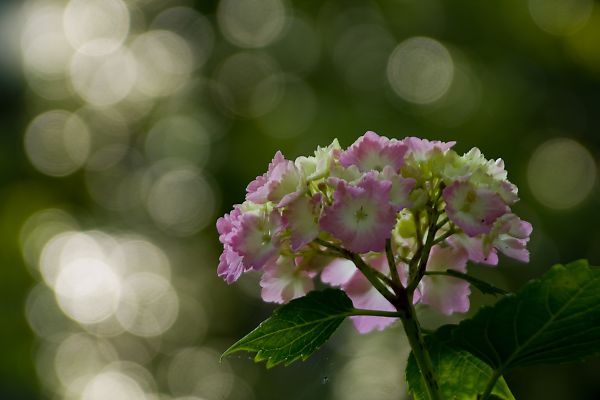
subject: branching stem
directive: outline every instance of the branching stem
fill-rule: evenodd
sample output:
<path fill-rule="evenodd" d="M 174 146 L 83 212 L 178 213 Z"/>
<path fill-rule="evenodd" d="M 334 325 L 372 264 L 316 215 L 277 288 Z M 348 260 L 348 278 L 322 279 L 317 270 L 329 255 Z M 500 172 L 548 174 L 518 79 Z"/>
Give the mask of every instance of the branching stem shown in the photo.
<path fill-rule="evenodd" d="M 439 237 L 437 238 L 433 241 L 433 245 L 443 242 L 445 240 L 456 232 L 454 229 L 450 229 Z"/>
<path fill-rule="evenodd" d="M 342 257 L 352 261 L 361 272 L 369 281 L 390 303 L 394 304 L 395 300 L 395 296 L 389 291 L 386 285 L 389 278 L 385 277 L 386 280 L 385 285 L 379 276 L 381 273 L 372 268 L 357 254 L 335 245 L 320 238 L 316 238 L 315 242 L 325 247 L 335 251 Z"/>
<path fill-rule="evenodd" d="M 432 211 L 428 218 L 428 228 L 425 243 L 419 240 L 417 249 L 409 264 L 411 274 L 408 288 L 404 288 L 400 280 L 390 239 L 386 241 L 385 249 L 390 271 L 391 278 L 369 266 L 360 255 L 347 250 L 320 238 L 315 239 L 316 243 L 338 254 L 342 257 L 351 260 L 371 284 L 396 308 L 397 312 L 392 312 L 369 310 L 353 310 L 352 315 L 366 315 L 401 318 L 401 320 L 416 362 L 425 382 L 428 395 L 430 400 L 442 400 L 438 384 L 435 378 L 433 366 L 431 359 L 424 342 L 423 332 L 418 321 L 412 301 L 414 290 L 425 273 L 426 265 L 431 248 L 435 243 L 435 236 L 438 228 L 437 221 L 439 214 L 434 206 Z M 415 223 L 420 226 L 420 218 L 415 214 Z M 422 232 L 419 226 L 416 231 Z"/>

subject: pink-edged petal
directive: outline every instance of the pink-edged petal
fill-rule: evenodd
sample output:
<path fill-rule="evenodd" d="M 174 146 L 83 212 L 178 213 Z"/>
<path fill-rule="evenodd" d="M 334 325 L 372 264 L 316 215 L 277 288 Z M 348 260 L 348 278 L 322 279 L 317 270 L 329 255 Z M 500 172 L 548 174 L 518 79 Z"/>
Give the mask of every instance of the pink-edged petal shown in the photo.
<path fill-rule="evenodd" d="M 319 192 L 311 198 L 306 196 L 302 196 L 289 203 L 283 213 L 284 222 L 289 228 L 291 232 L 291 247 L 293 251 L 297 251 L 302 247 L 315 239 L 319 232 L 319 228 L 318 219 L 320 214 L 321 194 Z"/>
<path fill-rule="evenodd" d="M 244 265 L 242 256 L 239 255 L 229 248 L 226 247 L 221 255 L 219 259 L 219 264 L 217 269 L 217 273 L 219 277 L 223 278 L 228 284 L 235 282 L 247 268 Z"/>
<path fill-rule="evenodd" d="M 518 190 L 517 186 L 506 180 L 499 183 L 495 189 L 499 195 L 505 203 L 510 205 L 516 203 L 519 199 L 518 194 Z"/>
<path fill-rule="evenodd" d="M 457 181 L 443 190 L 443 197 L 446 203 L 446 212 L 450 220 L 460 227 L 468 236 L 474 236 L 484 233 L 488 233 L 496 219 L 508 212 L 508 208 L 499 195 L 489 189 L 481 188 L 475 188 L 467 182 L 461 182 Z"/>
<path fill-rule="evenodd" d="M 493 266 L 498 265 L 498 258 L 496 250 L 493 248 L 485 248 L 482 237 L 470 237 L 464 234 L 454 234 L 446 241 L 454 247 L 461 247 L 467 251 L 469 260 L 478 263 Z"/>
<path fill-rule="evenodd" d="M 279 208 L 285 207 L 287 206 L 294 201 L 299 198 L 304 194 L 301 190 L 299 190 L 294 192 L 288 193 L 282 197 L 280 201 L 275 205 Z"/>
<path fill-rule="evenodd" d="M 320 220 L 320 227 L 340 240 L 348 250 L 359 253 L 363 253 L 371 251 L 383 251 L 386 239 L 391 238 L 391 231 L 396 222 L 395 211 L 389 203 L 390 199 L 391 182 L 377 179 L 375 173 L 366 173 L 357 185 L 348 185 L 343 180 L 339 182 L 333 196 L 333 205 L 325 209 Z"/>
<path fill-rule="evenodd" d="M 228 214 L 226 214 L 222 217 L 218 218 L 216 224 L 217 230 L 219 234 L 219 239 L 222 244 L 231 244 L 231 237 L 236 229 L 239 227 L 242 212 L 239 205 L 236 205 L 232 211 Z"/>
<path fill-rule="evenodd" d="M 425 275 L 420 283 L 421 297 L 420 302 L 428 305 L 440 312 L 447 315 L 457 312 L 465 313 L 469 308 L 469 297 L 470 291 L 469 284 L 463 280 L 447 276 Z M 431 250 L 427 265 L 427 271 L 443 271 L 447 269 L 452 269 L 461 272 L 466 272 L 466 265 L 468 258 L 467 251 L 461 248 L 449 247 L 443 247 L 436 245 Z"/>
<path fill-rule="evenodd" d="M 230 284 L 237 280 L 243 272 L 249 269 L 249 266 L 244 263 L 244 258 L 231 247 L 232 239 L 240 228 L 242 216 L 242 212 L 239 205 L 236 205 L 232 211 L 217 220 L 216 226 L 219 233 L 219 239 L 223 246 L 223 251 L 219 259 L 219 264 L 217 270 L 218 275 Z"/>
<path fill-rule="evenodd" d="M 358 271 L 353 262 L 349 260 L 345 259 L 337 258 L 330 262 L 323 270 L 321 274 L 321 278 L 322 282 L 326 283 L 333 286 L 341 286 L 347 283 L 353 276 Z"/>
<path fill-rule="evenodd" d="M 352 165 L 345 167 L 339 164 L 336 164 L 331 167 L 329 176 L 327 179 L 327 183 L 332 186 L 337 186 L 338 182 L 342 180 L 348 182 L 353 183 L 358 181 L 362 178 L 362 174 L 356 165 Z"/>
<path fill-rule="evenodd" d="M 511 237 L 507 237 L 496 241 L 495 244 L 496 248 L 505 255 L 509 257 L 517 260 L 523 262 L 528 263 L 530 258 L 529 251 L 526 246 L 527 246 L 527 240 L 523 239 L 519 239 Z"/>
<path fill-rule="evenodd" d="M 527 246 L 532 230 L 532 226 L 529 222 L 521 220 L 517 215 L 510 213 L 502 216 L 495 222 L 490 233 L 485 237 L 484 244 L 484 249 L 496 249 L 507 256 L 522 262 L 529 262 L 529 253 Z"/>
<path fill-rule="evenodd" d="M 503 232 L 515 238 L 522 239 L 529 239 L 530 236 L 533 230 L 531 223 L 522 220 L 515 215 L 515 218 L 511 218 L 508 222 L 507 227 Z"/>
<path fill-rule="evenodd" d="M 411 192 L 416 184 L 416 180 L 412 178 L 404 178 L 398 175 L 390 178 L 392 185 L 390 195 L 390 204 L 395 208 L 396 212 L 405 208 L 409 208 L 413 206 L 413 202 L 411 198 Z"/>
<path fill-rule="evenodd" d="M 258 204 L 265 203 L 268 199 L 268 195 L 272 189 L 273 179 L 281 174 L 281 169 L 285 167 L 286 163 L 288 162 L 280 151 L 277 151 L 273 159 L 270 163 L 267 172 L 261 176 L 259 176 L 247 186 L 246 190 L 247 192 L 246 199 Z"/>
<path fill-rule="evenodd" d="M 369 131 L 358 139 L 345 151 L 340 154 L 339 159 L 341 164 L 346 167 L 351 165 L 355 165 L 363 172 L 374 170 L 378 171 L 382 171 L 385 166 L 392 166 L 397 173 L 404 163 L 404 156 L 407 150 L 407 146 L 400 141 L 393 139 L 391 140 L 386 137 L 377 135 L 376 133 Z"/>
<path fill-rule="evenodd" d="M 466 272 L 466 266 L 468 259 L 468 254 L 465 249 L 458 247 L 435 245 L 431 249 L 426 268 L 427 271 L 444 271 L 448 269 L 452 269 L 461 272 Z"/>
<path fill-rule="evenodd" d="M 454 146 L 456 143 L 455 141 L 447 142 L 436 141 L 432 141 L 415 137 L 407 137 L 401 141 L 407 146 L 408 150 L 408 154 L 412 156 L 415 160 L 419 161 L 423 161 L 427 159 L 433 151 L 438 151 L 445 152 Z"/>
<path fill-rule="evenodd" d="M 273 211 L 265 216 L 253 213 L 244 213 L 241 217 L 240 227 L 235 232 L 231 239 L 231 243 L 232 249 L 240 255 L 244 257 L 244 263 L 249 267 L 256 269 L 260 269 L 277 255 L 280 246 L 279 233 L 283 226 L 282 219 L 277 211 Z"/>
<path fill-rule="evenodd" d="M 303 183 L 301 174 L 293 162 L 288 161 L 282 169 L 281 175 L 273 178 L 272 188 L 268 196 L 268 200 L 278 203 L 278 207 L 282 207 L 289 203 L 302 194 L 302 185 Z"/>
<path fill-rule="evenodd" d="M 280 257 L 275 264 L 266 269 L 261 279 L 260 286 L 262 287 L 261 296 L 265 302 L 286 303 L 293 299 L 303 296 L 315 287 L 310 272 L 299 269 L 295 260 L 289 257 Z"/>
<path fill-rule="evenodd" d="M 301 191 L 302 181 L 302 175 L 294 163 L 290 160 L 286 160 L 280 151 L 278 151 L 269 165 L 268 171 L 263 175 L 258 177 L 247 186 L 246 200 L 251 201 L 257 204 L 262 204 L 271 201 L 277 203 L 284 202 L 278 206 L 283 206 L 294 199 L 289 195 L 297 196 L 296 192 Z"/>
<path fill-rule="evenodd" d="M 446 315 L 450 315 L 457 312 L 464 313 L 468 311 L 470 305 L 469 301 L 470 289 L 468 282 L 457 278 L 444 276 L 425 276 L 422 281 L 421 294 L 420 302 L 429 305 L 434 309 Z"/>

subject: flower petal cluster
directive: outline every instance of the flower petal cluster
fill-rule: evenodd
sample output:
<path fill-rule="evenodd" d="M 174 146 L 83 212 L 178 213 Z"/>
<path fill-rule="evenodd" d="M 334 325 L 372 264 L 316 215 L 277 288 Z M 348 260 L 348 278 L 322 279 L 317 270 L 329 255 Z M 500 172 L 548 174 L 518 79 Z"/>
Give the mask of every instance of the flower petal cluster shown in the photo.
<path fill-rule="evenodd" d="M 245 201 L 216 222 L 222 249 L 217 274 L 230 284 L 250 270 L 261 273 L 262 296 L 265 301 L 283 303 L 304 295 L 315 287 L 316 278 L 328 285 L 342 288 L 352 300 L 355 307 L 391 311 L 395 309 L 353 263 L 352 257 L 359 257 L 384 283 L 399 278 L 404 287 L 417 278 L 411 297 L 414 303 L 422 303 L 446 315 L 469 310 L 469 284 L 463 280 L 434 273 L 450 269 L 465 273 L 469 261 L 489 265 L 497 265 L 500 253 L 522 262 L 530 260 L 527 246 L 532 230 L 531 225 L 514 214 L 511 208 L 518 199 L 516 186 L 509 181 L 502 160 L 487 160 L 477 147 L 460 156 L 454 149 L 455 142 L 431 141 L 414 137 L 391 139 L 369 131 L 344 150 L 336 139 L 328 146 L 318 148 L 313 155 L 288 160 L 278 151 L 263 175 L 259 176 L 248 185 Z M 359 333 L 386 328 L 394 319 L 368 316 L 354 316 L 352 320 Z M 392 254 L 396 271 L 392 273 L 385 246 Z"/>
<path fill-rule="evenodd" d="M 374 172 L 368 172 L 355 184 L 350 184 L 343 180 L 337 180 L 337 185 L 332 197 L 333 201 L 331 206 L 325 208 L 320 220 L 320 225 L 323 230 L 330 233 L 344 244 L 345 248 L 355 253 L 380 252 L 384 250 L 385 242 L 391 236 L 391 232 L 395 224 L 395 212 L 391 202 L 390 194 L 393 183 L 387 180 L 379 180 Z"/>

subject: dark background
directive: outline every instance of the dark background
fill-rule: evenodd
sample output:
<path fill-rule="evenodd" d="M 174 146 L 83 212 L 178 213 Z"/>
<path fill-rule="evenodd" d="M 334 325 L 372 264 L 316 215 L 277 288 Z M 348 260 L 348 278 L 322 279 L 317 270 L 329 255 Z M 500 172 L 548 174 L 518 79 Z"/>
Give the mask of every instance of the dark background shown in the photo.
<path fill-rule="evenodd" d="M 266 371 L 243 355 L 218 363 L 219 353 L 267 316 L 274 307 L 260 302 L 257 277 L 247 276 L 231 288 L 215 276 L 219 247 L 213 221 L 243 199 L 245 185 L 264 170 L 278 148 L 289 158 L 306 155 L 337 137 L 345 147 L 368 129 L 390 137 L 417 136 L 441 140 L 456 140 L 459 154 L 478 146 L 488 158 L 504 158 L 510 178 L 521 190 L 516 212 L 534 225 L 528 266 L 502 259 L 498 268 L 471 266 L 470 271 L 513 291 L 554 264 L 584 257 L 600 264 L 599 194 L 596 176 L 600 136 L 600 4 L 591 0 L 510 0 L 487 2 L 426 0 L 366 1 L 199 1 L 155 0 L 91 2 L 5 1 L 0 2 L 0 311 L 0 399 L 68 398 L 119 399 L 196 397 L 210 399 L 395 399 L 404 397 L 403 368 L 407 345 L 398 326 L 361 337 L 346 323 L 329 344 L 305 363 Z M 575 365 L 535 367 L 512 372 L 506 378 L 517 399 L 600 399 L 598 359 Z M 459 319 L 443 320 L 423 309 L 429 327 Z M 492 300 L 473 295 L 473 310 Z M 98 38 L 111 39 L 91 47 L 86 45 Z M 138 253 L 126 250 L 133 241 Z"/>

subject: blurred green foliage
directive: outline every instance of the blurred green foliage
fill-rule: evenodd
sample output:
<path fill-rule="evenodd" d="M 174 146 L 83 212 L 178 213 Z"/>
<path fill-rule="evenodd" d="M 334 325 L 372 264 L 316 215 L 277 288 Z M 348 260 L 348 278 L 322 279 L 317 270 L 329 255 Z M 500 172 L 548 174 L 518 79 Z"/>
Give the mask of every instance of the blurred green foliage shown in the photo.
<path fill-rule="evenodd" d="M 147 86 L 135 86 L 120 99 L 103 84 L 89 87 L 76 77 L 89 72 L 69 65 L 75 49 L 63 59 L 68 71 L 63 89 L 49 93 L 60 80 L 49 69 L 57 60 L 27 44 L 27 20 L 49 3 L 62 11 L 66 1 L 0 2 L 0 298 L 2 358 L 0 362 L 0 398 L 12 399 L 60 396 L 65 387 L 43 377 L 52 375 L 55 364 L 40 363 L 40 348 L 61 340 L 33 334 L 26 316 L 27 297 L 34 285 L 45 285 L 35 265 L 26 266 L 20 233 L 25 221 L 37 211 L 55 207 L 71 214 L 82 231 L 98 230 L 112 234 L 137 234 L 156 245 L 169 257 L 173 289 L 192 314 L 202 315 L 200 333 L 187 337 L 179 332 L 171 342 L 167 330 L 153 339 L 127 332 L 108 339 L 116 348 L 122 339 L 156 350 L 142 363 L 154 379 L 156 392 L 178 396 L 188 386 L 165 377 L 176 362 L 171 360 L 185 348 L 223 350 L 269 314 L 272 307 L 258 300 L 258 284 L 250 278 L 231 288 L 215 276 L 218 243 L 213 221 L 243 199 L 246 184 L 264 170 L 277 149 L 290 158 L 306 154 L 338 137 L 344 147 L 368 129 L 390 137 L 417 136 L 441 140 L 456 140 L 459 153 L 478 146 L 488 158 L 504 158 L 510 178 L 521 190 L 517 213 L 534 224 L 530 265 L 518 265 L 504 259 L 496 270 L 473 266 L 470 272 L 513 291 L 557 262 L 588 257 L 592 265 L 600 263 L 599 193 L 596 181 L 600 122 L 600 4 L 592 0 L 470 2 L 433 0 L 327 1 L 272 1 L 248 7 L 259 10 L 258 24 L 249 23 L 249 31 L 236 31 L 240 16 L 216 1 L 161 0 L 127 1 L 129 30 L 121 45 L 148 50 L 135 55 L 146 61 L 145 67 L 161 66 L 149 72 Z M 244 358 L 229 361 L 227 399 L 305 399 L 396 398 L 405 391 L 400 367 L 407 355 L 398 327 L 361 337 L 347 329 L 333 336 L 333 341 L 307 363 L 264 371 Z M 67 174 L 48 175 L 44 154 L 53 154 L 52 141 L 26 151 L 25 138 L 35 117 L 55 108 L 77 114 L 89 129 L 88 155 Z M 505 377 L 517 398 L 594 399 L 600 396 L 597 359 L 583 365 L 540 367 L 512 373 Z M 175 116 L 191 118 L 190 136 L 183 127 L 183 140 L 172 145 L 162 136 L 156 147 L 148 138 L 161 120 Z M 198 192 L 172 191 L 172 180 L 184 167 L 168 164 L 174 158 L 184 163 Z M 124 153 L 106 164 L 92 165 L 92 157 L 108 143 L 120 145 Z M 192 27 L 156 17 L 175 6 L 187 7 L 184 16 Z M 181 35 L 164 45 L 160 35 L 132 45 L 138 35 L 159 29 Z M 177 208 L 194 211 L 208 221 L 180 219 Z M 126 69 L 108 70 L 110 78 L 127 86 Z M 85 331 L 85 326 L 62 315 L 69 333 Z M 549 158 L 541 146 L 554 138 L 559 150 Z M 71 47 L 88 31 L 79 26 L 69 37 Z M 189 375 L 208 376 L 218 367 L 202 366 Z M 106 107 L 119 113 L 117 120 L 101 119 Z M 186 154 L 186 146 L 206 152 L 203 157 Z M 34 29 L 61 30 L 50 22 Z M 425 315 L 432 326 L 447 322 Z M 107 55 L 100 55 L 87 68 L 93 69 Z M 421 38 L 411 46 L 400 47 L 409 38 Z M 157 50 L 141 46 L 145 43 L 158 43 Z M 268 13 L 270 4 L 284 14 Z M 125 135 L 115 135 L 123 122 Z M 416 43 L 420 54 L 410 58 Z M 396 49 L 400 62 L 391 63 Z M 481 296 L 474 295 L 474 303 L 481 304 Z M 266 33 L 251 35 L 266 26 Z M 152 195 L 157 206 L 148 206 Z"/>

